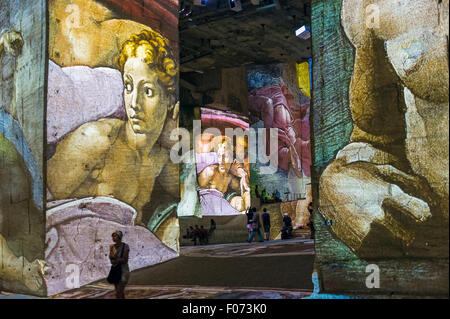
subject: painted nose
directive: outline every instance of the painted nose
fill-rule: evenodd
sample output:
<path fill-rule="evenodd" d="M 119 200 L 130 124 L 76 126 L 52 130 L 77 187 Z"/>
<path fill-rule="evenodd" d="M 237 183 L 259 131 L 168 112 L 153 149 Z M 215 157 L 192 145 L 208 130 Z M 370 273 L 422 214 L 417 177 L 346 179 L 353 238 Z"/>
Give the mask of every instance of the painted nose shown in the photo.
<path fill-rule="evenodd" d="M 132 109 L 137 110 L 137 109 L 139 105 L 138 96 L 138 92 L 135 90 L 132 94 L 131 105 Z"/>

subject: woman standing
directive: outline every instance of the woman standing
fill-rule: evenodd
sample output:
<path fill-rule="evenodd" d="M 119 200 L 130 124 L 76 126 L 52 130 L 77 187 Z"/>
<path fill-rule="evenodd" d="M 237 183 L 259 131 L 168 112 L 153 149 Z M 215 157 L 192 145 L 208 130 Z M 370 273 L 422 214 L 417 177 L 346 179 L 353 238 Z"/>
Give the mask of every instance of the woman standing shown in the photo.
<path fill-rule="evenodd" d="M 247 219 L 247 229 L 249 237 L 250 237 L 252 230 L 252 225 L 253 215 L 255 208 L 253 207 L 251 208 L 249 208 L 246 213 Z"/>
<path fill-rule="evenodd" d="M 122 242 L 123 233 L 117 229 L 112 235 L 112 240 L 116 243 L 110 246 L 110 253 L 109 257 L 112 265 L 114 266 L 120 264 L 121 268 L 121 277 L 119 282 L 114 284 L 115 285 L 116 297 L 118 299 L 125 299 L 125 295 L 124 293 L 125 287 L 129 279 L 130 273 L 128 264 L 129 248 L 127 244 Z"/>

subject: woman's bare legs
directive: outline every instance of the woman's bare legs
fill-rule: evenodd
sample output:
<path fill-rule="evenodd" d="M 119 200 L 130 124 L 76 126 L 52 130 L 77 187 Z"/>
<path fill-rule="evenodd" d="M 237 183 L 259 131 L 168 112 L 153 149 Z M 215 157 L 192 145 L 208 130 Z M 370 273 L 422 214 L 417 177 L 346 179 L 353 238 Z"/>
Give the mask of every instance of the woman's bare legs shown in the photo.
<path fill-rule="evenodd" d="M 127 283 L 125 282 L 120 282 L 117 284 L 115 284 L 116 299 L 125 299 L 125 287 Z"/>

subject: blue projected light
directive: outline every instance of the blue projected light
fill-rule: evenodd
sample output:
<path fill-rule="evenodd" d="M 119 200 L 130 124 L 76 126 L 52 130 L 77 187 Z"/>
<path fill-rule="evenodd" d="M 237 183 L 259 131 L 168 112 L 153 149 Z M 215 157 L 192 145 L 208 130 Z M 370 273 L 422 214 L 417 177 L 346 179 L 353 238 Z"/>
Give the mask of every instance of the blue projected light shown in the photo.
<path fill-rule="evenodd" d="M 237 12 L 242 10 L 242 7 L 241 0 L 228 0 L 228 5 L 230 9 Z"/>
<path fill-rule="evenodd" d="M 205 6 L 207 5 L 207 1 L 209 0 L 194 0 L 194 5 L 201 6 Z"/>

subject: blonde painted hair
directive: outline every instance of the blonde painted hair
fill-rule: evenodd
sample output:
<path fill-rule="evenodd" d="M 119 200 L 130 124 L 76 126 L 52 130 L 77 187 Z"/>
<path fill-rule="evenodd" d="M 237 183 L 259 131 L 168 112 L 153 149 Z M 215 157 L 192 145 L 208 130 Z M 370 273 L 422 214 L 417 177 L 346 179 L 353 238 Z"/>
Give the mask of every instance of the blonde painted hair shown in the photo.
<path fill-rule="evenodd" d="M 134 34 L 122 45 L 122 49 L 119 58 L 119 65 L 122 72 L 125 64 L 128 59 L 134 57 L 142 58 L 145 63 L 156 72 L 160 83 L 165 89 L 168 94 L 175 97 L 177 85 L 177 76 L 178 70 L 175 59 L 170 48 L 168 40 L 160 34 L 151 30 L 143 30 L 138 34 Z"/>
<path fill-rule="evenodd" d="M 233 142 L 231 138 L 227 136 L 216 136 L 213 140 L 213 144 L 216 150 L 221 147 L 223 147 L 225 150 L 234 151 Z"/>

